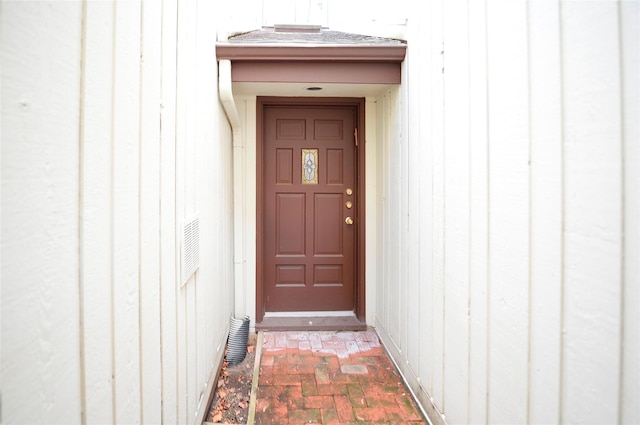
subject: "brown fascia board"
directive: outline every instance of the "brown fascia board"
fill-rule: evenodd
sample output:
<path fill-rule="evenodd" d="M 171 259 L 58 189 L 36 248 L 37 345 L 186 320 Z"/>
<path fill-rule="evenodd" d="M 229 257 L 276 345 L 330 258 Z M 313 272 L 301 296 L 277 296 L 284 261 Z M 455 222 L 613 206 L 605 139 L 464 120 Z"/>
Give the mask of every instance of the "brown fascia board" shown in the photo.
<path fill-rule="evenodd" d="M 352 62 L 330 61 L 301 61 L 234 61 L 232 68 L 232 82 L 275 82 L 302 83 L 306 82 L 360 84 L 401 84 L 401 64 L 393 62 Z"/>
<path fill-rule="evenodd" d="M 226 43 L 217 43 L 216 48 L 216 53 L 218 60 L 228 59 L 234 61 L 295 61 L 299 60 L 312 61 L 372 62 L 386 62 L 401 63 L 404 59 L 406 51 L 406 44 L 390 45 L 316 45 L 257 44 Z"/>

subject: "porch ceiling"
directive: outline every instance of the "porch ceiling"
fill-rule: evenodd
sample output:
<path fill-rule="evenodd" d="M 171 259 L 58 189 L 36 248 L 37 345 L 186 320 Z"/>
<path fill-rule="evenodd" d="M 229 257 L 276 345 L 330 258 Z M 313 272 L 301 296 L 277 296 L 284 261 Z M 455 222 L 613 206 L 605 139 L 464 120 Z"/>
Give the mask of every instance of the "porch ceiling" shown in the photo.
<path fill-rule="evenodd" d="M 395 86 L 394 84 L 349 84 L 327 83 L 316 83 L 312 82 L 304 83 L 284 83 L 262 82 L 234 82 L 232 86 L 234 94 L 239 96 L 248 95 L 266 96 L 321 97 L 376 97 L 381 93 Z M 321 87 L 323 90 L 311 91 L 307 90 L 308 87 Z"/>

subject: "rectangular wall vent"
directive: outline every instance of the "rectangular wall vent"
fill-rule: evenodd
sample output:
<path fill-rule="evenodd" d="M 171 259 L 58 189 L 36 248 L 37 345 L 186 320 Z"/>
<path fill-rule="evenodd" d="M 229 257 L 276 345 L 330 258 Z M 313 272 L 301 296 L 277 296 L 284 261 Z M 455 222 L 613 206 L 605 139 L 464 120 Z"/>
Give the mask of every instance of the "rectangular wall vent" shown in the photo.
<path fill-rule="evenodd" d="M 199 213 L 192 216 L 184 220 L 182 240 L 181 264 L 182 278 L 182 284 L 186 283 L 199 267 Z"/>

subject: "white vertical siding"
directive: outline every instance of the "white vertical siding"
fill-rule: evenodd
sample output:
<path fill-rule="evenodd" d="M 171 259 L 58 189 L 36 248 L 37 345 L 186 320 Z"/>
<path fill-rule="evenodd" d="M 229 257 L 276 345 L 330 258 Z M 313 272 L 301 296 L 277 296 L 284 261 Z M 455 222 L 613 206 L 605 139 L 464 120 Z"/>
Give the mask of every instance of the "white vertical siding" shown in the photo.
<path fill-rule="evenodd" d="M 137 0 L 125 2 L 11 2 L 2 4 L 2 210 L 2 421 L 8 423 L 197 423 L 202 419 L 214 374 L 221 362 L 232 308 L 233 270 L 231 228 L 231 134 L 217 99 L 217 65 L 214 50 L 217 7 L 207 2 Z M 200 211 L 200 270 L 181 286 L 180 263 L 180 233 L 184 216 Z"/>
<path fill-rule="evenodd" d="M 140 336 L 139 321 L 139 222 L 139 161 L 140 65 L 140 1 L 116 2 L 114 19 L 113 100 L 112 168 L 112 237 L 113 263 L 112 290 L 114 373 L 115 423 L 137 423 L 141 421 L 140 366 L 139 340 Z"/>
<path fill-rule="evenodd" d="M 431 292 L 432 330 L 429 336 L 432 361 L 430 371 L 422 371 L 422 378 L 431 381 L 431 393 L 437 400 L 442 400 L 444 396 L 444 300 L 444 225 L 445 221 L 444 204 L 444 107 L 444 85 L 443 81 L 444 59 L 443 19 L 444 13 L 444 1 L 435 1 L 431 3 L 430 20 L 433 30 L 428 36 L 432 40 L 427 51 L 431 52 L 429 72 L 425 77 L 429 76 L 431 89 L 431 106 L 430 127 L 422 126 L 423 131 L 427 131 L 431 140 L 431 156 L 427 162 L 432 170 L 432 197 L 430 201 L 432 212 L 432 241 L 431 258 L 423 258 L 422 264 L 427 266 L 426 272 L 432 274 Z M 413 72 L 408 71 L 409 82 L 413 78 Z M 410 86 L 405 83 L 406 91 L 410 90 Z M 412 55 L 411 51 L 407 51 L 407 55 Z"/>
<path fill-rule="evenodd" d="M 413 5 L 407 26 L 408 51 L 400 99 L 394 99 L 393 92 L 381 97 L 380 120 L 380 190 L 378 206 L 379 270 L 376 322 L 383 340 L 427 412 L 436 423 L 634 423 L 638 421 L 639 378 L 638 207 L 638 2 L 435 1 Z M 408 320 L 415 316 L 417 298 L 419 325 Z M 400 130 L 390 128 L 399 113 Z"/>
<path fill-rule="evenodd" d="M 562 251 L 563 247 L 562 228 L 562 185 L 557 183 L 562 181 L 562 146 L 561 83 L 559 2 L 529 2 L 530 108 L 531 144 L 531 234 L 530 341 L 530 358 L 529 421 L 533 423 L 553 423 L 558 421 L 560 409 L 561 324 L 562 304 Z"/>
<path fill-rule="evenodd" d="M 401 110 L 405 105 L 401 104 L 399 90 L 392 90 L 387 97 L 387 106 L 389 110 L 389 137 L 396 142 L 389 148 L 387 159 L 388 176 L 386 196 L 388 213 L 385 217 L 385 226 L 390 235 L 396 235 L 388 238 L 390 243 L 385 245 L 388 250 L 386 257 L 387 261 L 387 275 L 395 284 L 387 285 L 385 301 L 389 322 L 390 336 L 397 348 L 402 351 L 404 350 L 402 334 L 405 330 L 401 327 L 406 311 L 404 307 L 406 286 L 405 262 L 402 254 L 405 249 L 404 243 L 407 236 L 407 230 L 405 226 L 405 218 L 408 212 L 403 202 L 406 191 L 404 175 L 407 169 L 406 146 L 407 140 L 402 131 L 402 121 Z M 400 104 L 400 108 L 393 107 Z M 403 164 L 399 167 L 393 165 Z"/>
<path fill-rule="evenodd" d="M 487 76 L 487 41 L 486 2 L 469 2 L 469 28 L 467 36 L 469 40 L 469 113 L 470 200 L 469 205 L 469 313 L 470 317 L 469 340 L 469 383 L 468 392 L 469 402 L 468 423 L 483 423 L 487 421 L 488 353 L 488 341 L 487 336 L 489 321 L 488 305 L 489 271 L 488 261 L 489 255 L 489 166 L 487 97 L 488 93 Z"/>
<path fill-rule="evenodd" d="M 175 233 L 174 243 L 176 252 L 178 281 L 175 287 L 175 305 L 176 313 L 173 324 L 176 328 L 176 354 L 178 359 L 183 360 L 177 362 L 174 371 L 176 375 L 176 423 L 186 423 L 188 415 L 188 406 L 194 394 L 189 394 L 188 379 L 188 368 L 191 361 L 188 350 L 189 336 L 189 324 L 186 315 L 191 311 L 187 309 L 187 297 L 192 290 L 193 276 L 188 284 L 182 285 L 183 281 L 180 258 L 181 248 L 181 226 L 186 216 L 194 212 L 193 208 L 188 199 L 187 186 L 188 161 L 187 150 L 191 142 L 187 136 L 187 126 L 188 116 L 186 108 L 187 98 L 187 86 L 190 76 L 188 72 L 189 66 L 188 60 L 189 56 L 187 40 L 188 23 L 186 11 L 187 6 L 185 1 L 175 0 L 175 7 L 176 30 L 175 35 L 176 40 L 175 89 L 175 149 L 174 154 L 175 168 L 175 194 L 176 214 L 174 223 Z"/>
<path fill-rule="evenodd" d="M 562 395 L 563 401 L 561 417 L 580 422 L 606 422 L 619 420 L 619 404 L 621 304 L 622 218 L 621 94 L 618 8 L 616 3 L 596 2 L 585 4 L 561 3 L 563 126 L 564 209 L 563 320 Z M 600 371 L 589 374 L 585 370 Z"/>
<path fill-rule="evenodd" d="M 416 279 L 409 279 L 410 283 L 403 294 L 406 305 L 403 310 L 405 312 L 402 337 L 403 345 L 409 359 L 411 367 L 415 369 L 419 368 L 418 346 L 421 341 L 409 337 L 411 327 L 420 326 L 420 312 L 421 306 L 419 297 L 420 289 L 420 229 L 423 224 L 427 226 L 428 222 L 421 223 L 420 197 L 409 197 L 408 193 L 415 192 L 422 183 L 421 179 L 412 176 L 419 172 L 423 167 L 422 157 L 416 153 L 420 151 L 422 145 L 418 137 L 412 137 L 412 133 L 417 135 L 418 129 L 407 126 L 406 139 L 407 161 L 407 181 L 405 194 L 407 198 L 405 206 L 407 210 L 406 230 L 407 234 L 403 256 L 408 261 L 408 265 L 405 269 L 405 278 L 416 275 Z M 406 102 L 405 120 L 415 120 L 420 111 L 418 107 L 414 108 L 410 103 Z"/>
<path fill-rule="evenodd" d="M 444 1 L 443 37 L 445 49 L 443 56 L 444 78 L 444 142 L 443 166 L 444 240 L 444 310 L 446 314 L 444 320 L 444 344 L 443 348 L 444 368 L 448 378 L 444 382 L 443 409 L 447 410 L 447 419 L 453 423 L 466 423 L 468 415 L 468 390 L 469 318 L 468 312 L 469 286 L 469 211 L 470 189 L 469 114 L 465 113 L 468 107 L 469 68 L 468 64 L 469 42 L 467 35 L 459 29 L 468 27 L 469 12 L 467 2 L 462 0 Z"/>
<path fill-rule="evenodd" d="M 623 294 L 622 337 L 620 415 L 620 422 L 625 424 L 640 423 L 640 337 L 640 308 L 640 232 L 640 166 L 640 109 L 639 105 L 640 89 L 640 50 L 637 42 L 640 38 L 640 4 L 636 1 L 625 1 L 620 3 L 619 11 L 622 64 L 621 74 L 622 78 L 623 166 L 623 201 L 624 205 L 623 228 Z"/>
<path fill-rule="evenodd" d="M 102 421 L 112 423 L 114 419 L 112 376 L 113 370 L 112 257 L 111 228 L 112 143 L 113 49 L 114 7 L 112 3 L 93 2 L 86 5 L 84 56 L 84 76 L 82 133 L 84 138 L 82 159 L 81 244 L 81 279 L 83 290 L 83 305 L 92 307 L 83 309 L 85 382 L 89 383 L 86 388 L 86 419 L 89 424 Z"/>
<path fill-rule="evenodd" d="M 178 403 L 183 393 L 178 393 L 178 352 L 177 303 L 178 287 L 180 278 L 179 253 L 177 245 L 177 234 L 176 171 L 176 104 L 177 100 L 176 79 L 177 45 L 176 33 L 177 29 L 177 0 L 163 0 L 161 72 L 161 132 L 160 137 L 161 149 L 160 153 L 162 162 L 160 180 L 161 187 L 160 214 L 161 296 L 160 300 L 161 312 L 161 335 L 162 385 L 163 407 L 162 418 L 164 423 L 178 423 Z"/>
<path fill-rule="evenodd" d="M 403 68 L 403 86 L 367 101 L 368 134 L 377 145 L 368 148 L 368 205 L 377 211 L 368 215 L 369 285 L 375 289 L 367 312 L 433 422 L 464 423 L 640 423 L 640 230 L 638 1 L 434 1 L 409 3 L 408 56 Z M 137 1 L 123 2 L 2 2 L 2 422 L 194 423 L 201 417 L 212 373 L 221 361 L 231 310 L 249 314 L 256 309 L 250 292 L 256 273 L 242 264 L 254 264 L 255 198 L 244 198 L 245 211 L 233 216 L 231 133 L 217 99 L 214 40 L 222 5 L 188 0 Z M 183 218 L 200 211 L 201 269 L 181 286 L 180 233 Z M 233 219 L 244 229 L 245 249 L 236 260 L 247 285 L 234 301 Z M 238 99 L 245 129 L 255 130 L 255 96 Z M 245 164 L 255 164 L 255 134 L 248 132 L 238 146 Z M 244 193 L 256 192 L 249 172 Z"/>
<path fill-rule="evenodd" d="M 521 423 L 526 420 L 528 375 L 528 301 L 529 281 L 528 272 L 529 250 L 529 172 L 528 83 L 527 54 L 527 34 L 526 3 L 522 1 L 490 1 L 487 6 L 488 117 L 489 207 L 489 241 L 488 264 L 489 287 L 488 312 L 488 423 Z"/>
<path fill-rule="evenodd" d="M 80 97 L 82 10 L 81 3 L 21 2 L 3 2 L 2 7 L 2 334 L 2 423 L 35 422 L 80 422 L 82 408 L 80 359 L 78 221 Z"/>
<path fill-rule="evenodd" d="M 162 423 L 162 393 L 161 352 L 158 348 L 161 339 L 160 302 L 161 267 L 160 262 L 160 206 L 161 186 L 160 182 L 161 156 L 160 120 L 161 82 L 161 55 L 162 7 L 156 7 L 153 3 L 143 2 L 141 6 L 141 49 L 140 126 L 140 285 L 140 358 L 141 368 L 140 389 L 142 406 L 141 419 L 142 423 Z"/>
<path fill-rule="evenodd" d="M 411 155 L 417 157 L 420 171 L 417 181 L 420 188 L 417 209 L 414 213 L 414 221 L 412 226 L 417 222 L 419 230 L 417 232 L 419 242 L 417 247 L 419 255 L 417 259 L 418 270 L 417 293 L 412 294 L 414 302 L 418 304 L 418 316 L 417 321 L 411 323 L 411 326 L 417 326 L 421 335 L 428 335 L 433 328 L 433 319 L 431 315 L 432 291 L 432 276 L 431 269 L 421 266 L 426 263 L 431 264 L 432 256 L 432 247 L 421 242 L 431 238 L 433 228 L 432 223 L 433 212 L 431 202 L 433 190 L 432 183 L 432 174 L 423 171 L 430 168 L 432 155 L 431 153 L 432 145 L 421 140 L 420 134 L 424 131 L 429 131 L 429 127 L 422 124 L 426 121 L 421 117 L 430 117 L 432 112 L 430 95 L 431 91 L 430 80 L 425 78 L 418 81 L 415 87 L 417 98 L 410 99 L 409 113 L 417 114 L 410 121 L 419 123 L 411 127 L 409 137 L 412 144 Z M 430 370 L 433 358 L 432 345 L 428 338 L 416 338 L 410 331 L 408 339 L 416 341 L 416 346 L 408 348 L 417 358 L 417 362 L 411 362 L 417 376 L 416 385 L 423 390 L 431 388 Z M 434 67 L 433 62 L 429 61 L 430 57 L 439 57 L 439 53 L 434 51 L 433 46 L 428 55 L 422 55 L 409 60 L 416 61 L 419 68 L 426 70 L 428 66 Z M 428 16 L 431 4 L 427 2 L 419 2 L 417 12 L 424 16 Z M 427 36 L 427 26 L 418 26 L 417 33 L 421 36 Z"/>

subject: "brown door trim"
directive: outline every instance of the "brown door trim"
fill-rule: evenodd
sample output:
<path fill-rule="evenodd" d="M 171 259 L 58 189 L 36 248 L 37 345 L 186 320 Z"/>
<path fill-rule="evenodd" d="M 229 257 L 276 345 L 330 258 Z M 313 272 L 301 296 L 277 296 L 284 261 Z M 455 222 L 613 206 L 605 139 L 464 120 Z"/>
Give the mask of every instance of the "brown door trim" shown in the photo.
<path fill-rule="evenodd" d="M 256 315 L 256 324 L 259 328 L 265 314 L 264 292 L 262 287 L 263 275 L 263 263 L 264 199 L 263 166 L 264 154 L 263 147 L 264 121 L 264 112 L 266 107 L 275 105 L 282 106 L 325 106 L 352 107 L 355 113 L 357 133 L 356 166 L 356 186 L 354 190 L 356 197 L 354 216 L 356 229 L 355 280 L 354 306 L 356 318 L 361 324 L 366 323 L 366 315 L 365 308 L 366 304 L 365 265 L 365 226 L 366 222 L 365 207 L 365 118 L 365 98 L 296 98 L 272 97 L 258 97 L 256 115 L 256 199 Z"/>

